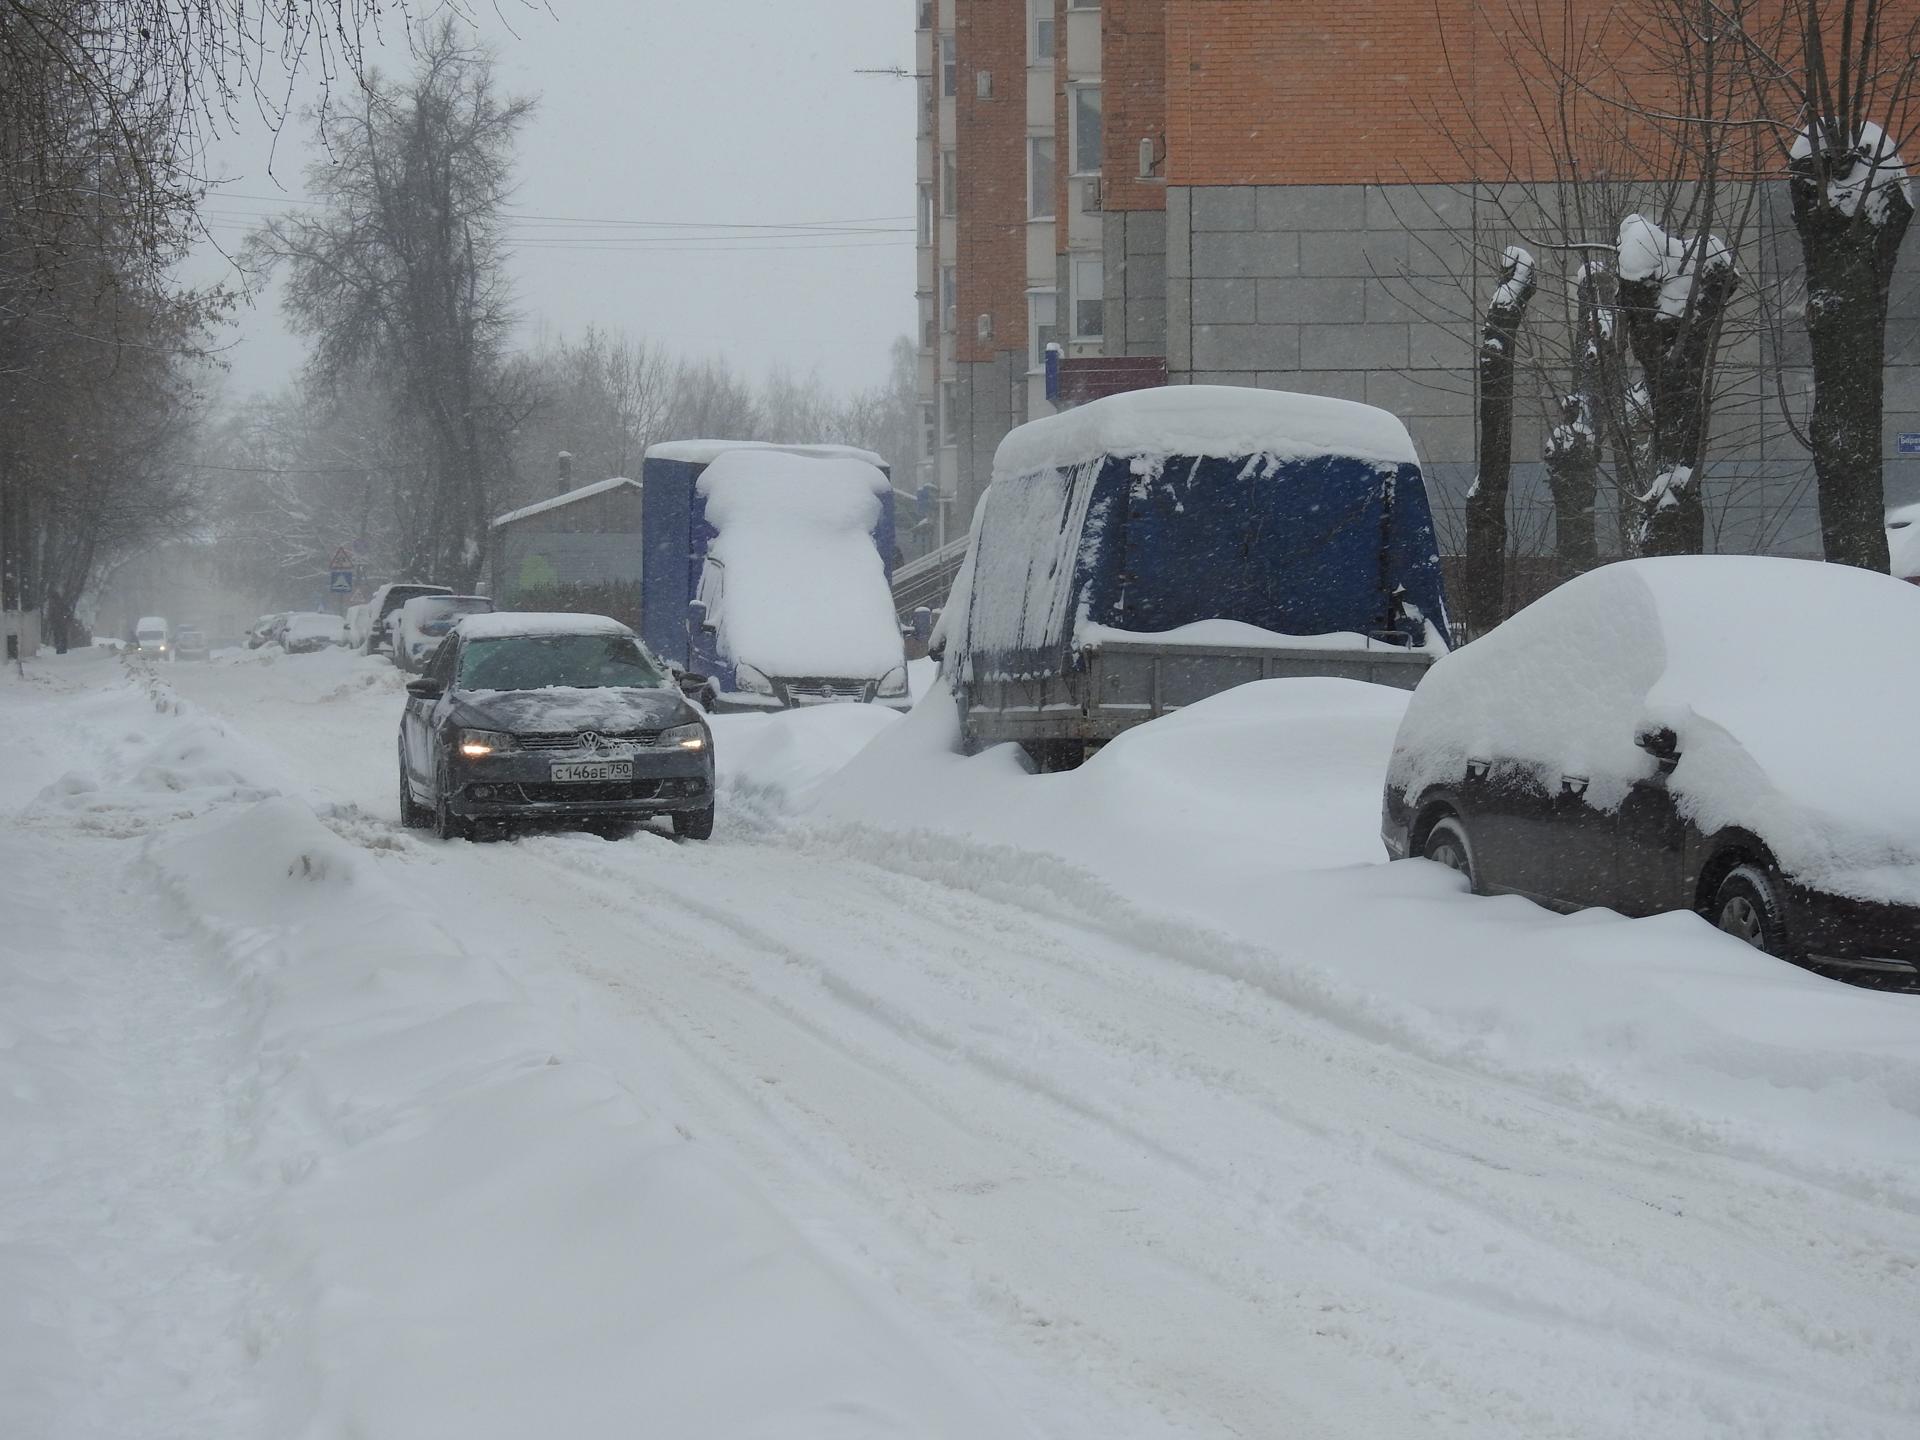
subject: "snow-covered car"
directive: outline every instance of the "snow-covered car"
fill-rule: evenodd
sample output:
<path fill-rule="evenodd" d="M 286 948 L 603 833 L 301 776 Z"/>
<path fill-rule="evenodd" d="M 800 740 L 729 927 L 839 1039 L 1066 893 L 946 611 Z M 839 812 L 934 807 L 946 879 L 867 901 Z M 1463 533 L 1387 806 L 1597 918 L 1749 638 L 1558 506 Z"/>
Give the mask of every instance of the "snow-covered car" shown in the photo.
<path fill-rule="evenodd" d="M 247 631 L 245 642 L 248 648 L 256 649 L 279 641 L 289 618 L 289 612 L 275 612 L 260 616 Z"/>
<path fill-rule="evenodd" d="M 515 823 L 561 820 L 584 824 L 624 824 L 664 813 L 679 836 L 705 840 L 715 821 L 712 735 L 699 711 L 673 687 L 664 670 L 629 628 L 608 617 L 568 614 L 511 613 L 463 617 L 433 654 L 425 676 L 410 681 L 399 733 L 399 799 L 403 824 L 432 827 L 443 838 L 501 831 Z"/>
<path fill-rule="evenodd" d="M 134 634 L 135 648 L 139 653 L 160 656 L 169 654 L 172 637 L 170 623 L 162 616 L 144 616 L 137 621 Z"/>
<path fill-rule="evenodd" d="M 396 665 L 413 673 L 422 670 L 436 648 L 455 623 L 466 615 L 493 613 L 494 607 L 492 600 L 482 596 L 428 595 L 408 598 L 389 622 L 393 637 L 393 654 Z"/>
<path fill-rule="evenodd" d="M 1815 562 L 1732 555 L 1619 561 L 1571 581 L 1432 668 L 1415 693 L 1396 738 L 1383 799 L 1382 838 L 1391 857 L 1423 856 L 1464 872 L 1474 892 L 1519 894 L 1561 911 L 1601 905 L 1631 916 L 1690 910 L 1771 954 L 1811 965 L 1911 980 L 1920 968 L 1920 767 L 1910 762 L 1920 683 L 1911 637 L 1920 631 L 1920 591 L 1884 575 Z"/>
<path fill-rule="evenodd" d="M 390 582 L 379 587 L 368 602 L 366 631 L 358 646 L 362 653 L 374 654 L 393 643 L 392 620 L 407 600 L 424 595 L 452 595 L 452 590 L 447 586 L 410 582 Z"/>
<path fill-rule="evenodd" d="M 324 612 L 296 612 L 288 615 L 279 641 L 289 654 L 308 653 L 347 644 L 347 633 L 344 620 L 340 616 Z"/>
<path fill-rule="evenodd" d="M 204 661 L 210 659 L 210 646 L 204 632 L 196 628 L 183 627 L 175 633 L 171 646 L 171 660 L 176 661 Z"/>
<path fill-rule="evenodd" d="M 349 605 L 345 615 L 349 637 L 349 646 L 363 650 L 370 625 L 369 604 Z"/>

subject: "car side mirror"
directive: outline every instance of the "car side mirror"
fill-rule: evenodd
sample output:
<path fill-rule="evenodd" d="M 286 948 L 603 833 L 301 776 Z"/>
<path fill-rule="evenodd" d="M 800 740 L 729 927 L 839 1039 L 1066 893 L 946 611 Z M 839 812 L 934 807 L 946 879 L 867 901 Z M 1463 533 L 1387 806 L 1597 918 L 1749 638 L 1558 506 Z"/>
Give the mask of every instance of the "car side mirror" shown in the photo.
<path fill-rule="evenodd" d="M 1654 757 L 1658 763 L 1662 774 L 1670 773 L 1676 766 L 1680 757 L 1680 751 L 1676 733 L 1668 726 L 1644 728 L 1635 737 L 1636 745 Z"/>
<path fill-rule="evenodd" d="M 406 690 L 411 697 L 426 700 L 437 700 L 445 694 L 443 683 L 427 676 L 407 681 Z"/>
<path fill-rule="evenodd" d="M 678 687 L 686 696 L 697 696 L 709 682 L 710 677 L 692 672 L 680 672 L 676 677 Z"/>

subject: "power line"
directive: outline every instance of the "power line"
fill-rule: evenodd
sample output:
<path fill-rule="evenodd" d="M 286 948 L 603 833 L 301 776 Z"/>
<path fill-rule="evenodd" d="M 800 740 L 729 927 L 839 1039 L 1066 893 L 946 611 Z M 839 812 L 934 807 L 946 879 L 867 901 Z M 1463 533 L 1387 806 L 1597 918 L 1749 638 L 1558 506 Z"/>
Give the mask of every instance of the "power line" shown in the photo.
<path fill-rule="evenodd" d="M 885 224 L 914 219 L 911 214 L 773 222 L 738 222 L 625 219 L 606 217 L 549 214 L 505 207 L 509 220 L 515 223 L 529 222 L 652 229 L 763 230 L 808 230 L 826 227 Z M 216 189 L 209 193 L 212 200 L 229 199 L 255 200 L 273 204 L 290 204 L 322 207 L 326 202 L 306 197 L 274 197 L 242 192 Z"/>

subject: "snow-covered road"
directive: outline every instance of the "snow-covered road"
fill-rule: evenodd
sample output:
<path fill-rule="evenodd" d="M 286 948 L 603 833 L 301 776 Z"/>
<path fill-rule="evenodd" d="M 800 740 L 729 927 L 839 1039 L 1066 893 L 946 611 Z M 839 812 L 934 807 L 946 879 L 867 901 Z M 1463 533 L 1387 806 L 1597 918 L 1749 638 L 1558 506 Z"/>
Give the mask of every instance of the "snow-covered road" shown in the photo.
<path fill-rule="evenodd" d="M 1191 841 L 1217 822 L 1200 800 L 1125 784 L 1132 747 L 1074 777 L 1010 778 L 1035 810 L 977 822 L 954 793 L 900 783 L 884 737 L 838 787 L 820 771 L 854 747 L 843 722 L 723 726 L 718 745 L 734 789 L 711 844 L 546 834 L 497 845 L 443 844 L 397 829 L 393 758 L 398 675 L 343 655 L 166 667 L 157 698 L 98 658 L 50 663 L 36 688 L 2 697 L 21 743 L 0 792 L 24 816 L 8 861 L 38 898 L 101 899 L 15 933 L 4 983 L 58 985 L 20 1010 L 125 1075 L 120 1085 L 61 1070 L 67 1117 L 25 1170 L 0 1179 L 0 1266 L 106 1315 L 0 1309 L 0 1332 L 40 1346 L 22 1434 L 521 1434 L 540 1416 L 553 1434 L 1211 1436 L 1907 1437 L 1920 1432 L 1920 1150 L 1920 1013 L 1902 997 L 1866 995 L 1754 961 L 1688 921 L 1557 920 L 1518 904 L 1473 902 L 1428 868 L 1362 865 L 1393 701 L 1301 690 L 1308 760 L 1254 759 L 1243 804 L 1273 806 L 1252 887 L 1243 843 L 1198 874 Z M 630 1214 L 580 1177 L 596 1133 L 644 1136 L 647 1166 L 701 1156 L 700 1204 L 734 1206 L 798 1281 L 747 1288 L 714 1326 L 628 1250 L 697 1213 L 648 1193 Z M 542 1070 L 574 1077 L 577 1105 L 527 1115 L 528 1174 L 507 1188 L 434 1116 Z M 466 1037 L 406 1084 L 361 1046 L 405 1022 Z M 678 1343 L 684 1393 L 650 1425 L 631 1408 L 637 1354 Z M 1411 935 L 1458 983 L 1390 982 Z M 0 1066 L 32 1135 L 31 1053 L 15 1041 Z M 300 866 L 349 875 L 323 896 L 273 894 Z M 460 1235 L 462 1263 L 415 1259 L 443 1224 Z M 1061 835 L 1078 824 L 1127 851 L 1110 865 Z M 310 971 L 348 955 L 365 967 L 328 992 Z M 691 1291 L 740 1273 L 680 1256 Z M 1529 1002 L 1586 1011 L 1529 1027 L 1510 1018 Z M 85 1283 L 18 1266 L 81 1254 Z M 1616 1001 L 1656 971 L 1698 986 Z M 1504 977 L 1522 965 L 1557 970 L 1554 987 Z M 104 1390 L 87 1367 L 107 1351 L 119 1362 Z M 1640 957 L 1596 973 L 1582 953 Z"/>

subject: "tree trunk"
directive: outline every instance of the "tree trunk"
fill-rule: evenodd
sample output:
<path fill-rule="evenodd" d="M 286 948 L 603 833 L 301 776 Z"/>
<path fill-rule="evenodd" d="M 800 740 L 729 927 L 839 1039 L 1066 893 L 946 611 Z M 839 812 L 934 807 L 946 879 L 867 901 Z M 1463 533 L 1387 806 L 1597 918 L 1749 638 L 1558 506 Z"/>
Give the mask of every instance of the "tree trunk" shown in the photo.
<path fill-rule="evenodd" d="M 1479 472 L 1467 497 L 1465 551 L 1467 624 L 1470 637 L 1487 633 L 1505 617 L 1506 604 L 1507 507 L 1511 482 L 1513 395 L 1517 334 L 1535 287 L 1531 257 L 1516 247 L 1509 247 L 1504 256 L 1500 282 L 1486 312 L 1479 357 Z"/>
<path fill-rule="evenodd" d="M 1594 509 L 1602 450 L 1600 432 L 1601 390 L 1607 379 L 1609 354 L 1615 343 L 1610 315 L 1603 307 L 1598 269 L 1584 265 L 1578 284 L 1577 345 L 1572 391 L 1562 398 L 1560 420 L 1548 436 L 1543 456 L 1555 511 L 1556 553 L 1568 576 L 1592 567 L 1598 559 Z"/>
<path fill-rule="evenodd" d="M 1802 244 L 1809 290 L 1806 311 L 1814 389 L 1810 427 L 1824 555 L 1829 561 L 1885 572 L 1890 567 L 1884 513 L 1883 460 L 1884 353 L 1889 291 L 1895 260 L 1914 210 L 1897 186 L 1885 187 L 1887 215 L 1876 224 L 1867 201 L 1851 216 L 1829 203 L 1818 185 L 1798 176 L 1792 184 L 1794 219 Z"/>

